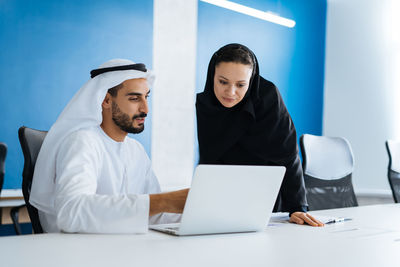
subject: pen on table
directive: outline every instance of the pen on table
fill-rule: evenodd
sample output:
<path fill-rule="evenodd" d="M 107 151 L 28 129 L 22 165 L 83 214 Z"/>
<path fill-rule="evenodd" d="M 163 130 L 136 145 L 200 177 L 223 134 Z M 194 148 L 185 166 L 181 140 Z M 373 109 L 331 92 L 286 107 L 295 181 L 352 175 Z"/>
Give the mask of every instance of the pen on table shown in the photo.
<path fill-rule="evenodd" d="M 352 219 L 350 218 L 337 218 L 330 220 L 324 224 L 329 224 L 341 222 L 348 221 Z"/>

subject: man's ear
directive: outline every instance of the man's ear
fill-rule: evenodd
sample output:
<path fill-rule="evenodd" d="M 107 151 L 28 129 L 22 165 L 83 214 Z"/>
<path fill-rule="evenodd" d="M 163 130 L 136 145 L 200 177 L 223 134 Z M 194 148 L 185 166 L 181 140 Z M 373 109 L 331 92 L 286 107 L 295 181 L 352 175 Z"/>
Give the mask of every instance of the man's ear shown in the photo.
<path fill-rule="evenodd" d="M 107 93 L 102 103 L 102 108 L 105 109 L 110 109 L 112 105 L 112 95 L 111 97 L 110 93 Z"/>

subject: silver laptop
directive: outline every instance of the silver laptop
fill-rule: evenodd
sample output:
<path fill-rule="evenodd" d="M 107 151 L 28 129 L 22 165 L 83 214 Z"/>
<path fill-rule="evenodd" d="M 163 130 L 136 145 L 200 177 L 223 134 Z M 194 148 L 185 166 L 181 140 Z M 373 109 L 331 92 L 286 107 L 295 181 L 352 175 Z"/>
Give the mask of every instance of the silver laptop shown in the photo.
<path fill-rule="evenodd" d="M 163 232 L 174 235 L 193 235 L 260 231 L 266 227 L 272 212 L 285 172 L 285 167 L 279 166 L 249 166 L 227 165 L 200 165 L 196 168 L 191 188 L 189 192 L 182 216 L 181 223 L 177 224 L 167 224 L 151 225 L 150 229 Z"/>

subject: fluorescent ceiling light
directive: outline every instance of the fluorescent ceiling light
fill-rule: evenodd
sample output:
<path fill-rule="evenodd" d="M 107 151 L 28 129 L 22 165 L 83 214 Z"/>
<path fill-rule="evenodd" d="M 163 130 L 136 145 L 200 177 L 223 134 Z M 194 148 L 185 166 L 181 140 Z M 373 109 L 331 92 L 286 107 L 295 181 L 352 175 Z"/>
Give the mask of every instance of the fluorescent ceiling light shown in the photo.
<path fill-rule="evenodd" d="M 287 27 L 292 28 L 295 26 L 296 22 L 293 20 L 281 17 L 270 12 L 265 12 L 239 4 L 230 1 L 224 0 L 201 0 L 201 1 L 234 11 L 251 16 Z"/>

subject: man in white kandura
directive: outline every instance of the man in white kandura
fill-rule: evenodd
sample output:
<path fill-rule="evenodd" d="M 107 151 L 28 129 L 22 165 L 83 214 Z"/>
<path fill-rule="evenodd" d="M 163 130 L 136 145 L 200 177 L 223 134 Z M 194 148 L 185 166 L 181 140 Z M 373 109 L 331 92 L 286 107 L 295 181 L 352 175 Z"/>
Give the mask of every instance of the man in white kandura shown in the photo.
<path fill-rule="evenodd" d="M 146 233 L 150 219 L 151 224 L 178 221 L 186 200 L 188 189 L 165 193 L 160 193 L 160 186 L 151 166 L 151 162 L 141 144 L 126 135 L 130 133 L 139 133 L 143 131 L 145 118 L 148 112 L 147 100 L 154 77 L 144 64 L 136 64 L 130 60 L 115 59 L 107 62 L 91 72 L 91 78 L 76 94 L 63 111 L 48 133 L 41 148 L 36 164 L 29 202 L 39 210 L 39 217 L 44 232 L 121 233 Z"/>

